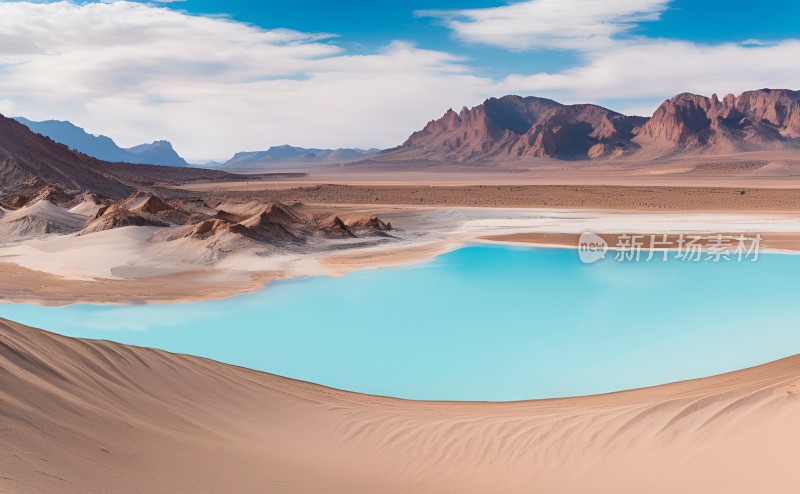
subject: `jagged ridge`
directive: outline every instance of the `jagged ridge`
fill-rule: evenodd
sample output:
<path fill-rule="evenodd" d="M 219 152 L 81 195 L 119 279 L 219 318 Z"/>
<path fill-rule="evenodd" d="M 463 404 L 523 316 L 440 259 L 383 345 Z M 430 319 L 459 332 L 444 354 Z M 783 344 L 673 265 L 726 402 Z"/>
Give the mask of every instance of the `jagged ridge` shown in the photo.
<path fill-rule="evenodd" d="M 650 118 L 624 115 L 592 104 L 564 105 L 544 98 L 511 96 L 488 99 L 482 104 L 470 109 L 464 108 L 458 113 L 450 110 L 440 119 L 431 121 L 421 130 L 414 133 L 400 146 L 383 154 L 380 159 L 472 162 L 514 160 L 542 157 L 562 159 L 596 159 L 638 154 L 649 158 L 685 152 L 723 153 L 767 149 L 793 148 L 800 144 L 800 92 L 783 89 L 764 89 L 746 92 L 737 97 L 731 94 L 720 100 L 715 94 L 711 98 L 688 93 L 680 94 L 664 102 Z"/>

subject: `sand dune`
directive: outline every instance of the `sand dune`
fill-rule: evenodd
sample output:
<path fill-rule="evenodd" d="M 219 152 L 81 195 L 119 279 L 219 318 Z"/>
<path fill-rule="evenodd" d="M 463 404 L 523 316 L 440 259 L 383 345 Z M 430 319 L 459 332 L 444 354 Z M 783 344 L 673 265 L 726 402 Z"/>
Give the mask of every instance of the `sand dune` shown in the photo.
<path fill-rule="evenodd" d="M 105 342 L 67 338 L 0 320 L 0 492 L 118 493 L 321 492 L 374 493 L 438 493 L 537 492 L 556 493 L 727 492 L 798 492 L 800 480 L 794 473 L 800 446 L 800 356 L 735 373 L 652 388 L 592 397 L 508 403 L 413 402 L 344 392 L 192 357 Z"/>
<path fill-rule="evenodd" d="M 86 221 L 86 217 L 63 209 L 45 200 L 42 200 L 14 211 L 7 212 L 0 219 L 0 238 L 5 239 L 15 237 L 22 238 L 40 236 L 55 233 L 71 233 L 81 229 Z"/>

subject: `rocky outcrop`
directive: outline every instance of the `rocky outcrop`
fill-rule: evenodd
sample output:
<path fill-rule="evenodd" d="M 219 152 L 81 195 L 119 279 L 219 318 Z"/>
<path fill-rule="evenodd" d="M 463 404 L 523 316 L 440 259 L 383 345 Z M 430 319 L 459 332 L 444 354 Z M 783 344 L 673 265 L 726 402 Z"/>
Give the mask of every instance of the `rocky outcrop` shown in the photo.
<path fill-rule="evenodd" d="M 376 216 L 369 214 L 365 214 L 363 215 L 353 215 L 346 218 L 346 227 L 350 230 L 356 232 L 383 232 L 392 231 L 392 224 L 385 222 Z"/>
<path fill-rule="evenodd" d="M 248 217 L 243 215 L 233 213 L 223 210 L 217 210 L 217 212 L 212 216 L 216 219 L 220 219 L 226 222 L 234 223 L 238 223 L 245 220 Z"/>
<path fill-rule="evenodd" d="M 75 199 L 76 195 L 74 194 L 69 194 L 59 187 L 55 185 L 48 185 L 44 187 L 29 200 L 27 204 L 32 204 L 43 200 L 58 205 L 68 204 Z"/>
<path fill-rule="evenodd" d="M 467 162 L 548 157 L 564 159 L 584 159 L 613 155 L 636 147 L 630 141 L 647 119 L 640 117 L 628 117 L 595 105 L 563 105 L 551 100 L 532 97 L 506 96 L 498 99 L 492 98 L 472 109 L 463 108 L 459 114 L 449 110 L 441 119 L 429 122 L 423 130 L 415 133 L 401 146 L 395 150 L 385 154 L 382 158 L 422 158 L 435 161 L 444 160 Z"/>
<path fill-rule="evenodd" d="M 564 105 L 541 98 L 510 96 L 491 98 L 471 109 L 464 108 L 459 113 L 449 110 L 442 118 L 430 122 L 420 131 L 413 133 L 404 144 L 381 155 L 377 161 L 495 162 L 540 158 L 573 159 L 615 158 L 628 155 L 651 158 L 683 152 L 722 153 L 767 149 L 792 148 L 800 146 L 800 91 L 763 89 L 744 93 L 739 96 L 727 95 L 721 100 L 715 95 L 708 97 L 687 93 L 680 94 L 664 102 L 650 118 L 623 115 L 596 105 Z"/>
<path fill-rule="evenodd" d="M 510 95 L 499 98 L 490 98 L 480 105 L 471 109 L 463 108 L 459 113 L 449 110 L 442 118 L 430 122 L 420 131 L 413 133 L 406 142 L 396 150 L 405 157 L 461 161 L 469 161 L 506 153 L 510 146 L 548 111 L 563 106 L 558 103 L 548 99 L 532 97 L 522 97 Z"/>
<path fill-rule="evenodd" d="M 260 211 L 246 219 L 229 227 L 229 231 L 263 242 L 270 242 L 290 240 L 295 241 L 302 240 L 293 230 L 302 226 L 303 222 L 299 216 L 287 206 L 279 203 L 268 203 Z"/>
<path fill-rule="evenodd" d="M 800 91 L 762 89 L 743 93 L 737 97 L 729 93 L 721 101 L 715 93 L 711 98 L 687 93 L 681 94 L 663 103 L 643 128 L 636 140 L 641 146 L 659 149 L 673 153 L 688 152 L 724 153 L 793 147 L 798 144 L 797 140 L 800 136 Z"/>
<path fill-rule="evenodd" d="M 733 99 L 732 103 L 739 112 L 748 116 L 753 121 L 772 126 L 784 137 L 792 139 L 800 138 L 800 91 L 763 89 L 758 91 L 748 91 Z"/>
<path fill-rule="evenodd" d="M 219 232 L 228 230 L 231 225 L 231 223 L 224 220 L 216 219 L 209 219 L 192 226 L 190 234 L 191 237 L 204 239 L 213 236 Z"/>
<path fill-rule="evenodd" d="M 82 230 L 81 234 L 85 235 L 87 234 L 119 228 L 133 226 L 167 227 L 169 224 L 154 217 L 146 215 L 133 213 L 124 209 L 115 208 L 110 211 L 105 211 Z"/>
<path fill-rule="evenodd" d="M 527 158 L 538 157 L 553 157 L 563 159 L 576 159 L 597 158 L 620 153 L 633 148 L 631 141 L 646 120 L 641 117 L 628 117 L 595 105 L 571 105 L 556 108 L 549 111 L 522 136 L 515 142 L 510 151 L 510 156 Z"/>
<path fill-rule="evenodd" d="M 86 234 L 129 226 L 145 226 L 164 227 L 185 224 L 190 216 L 188 212 L 169 204 L 154 194 L 140 191 L 136 191 L 123 200 L 115 203 L 107 204 L 99 208 L 95 216 L 81 233 Z"/>
<path fill-rule="evenodd" d="M 320 226 L 328 236 L 349 238 L 355 237 L 355 235 L 348 227 L 345 223 L 339 216 L 333 215 L 326 218 L 319 223 Z"/>
<path fill-rule="evenodd" d="M 7 206 L 12 209 L 17 209 L 22 207 L 26 205 L 30 200 L 30 198 L 24 195 L 18 194 L 11 197 L 8 202 Z"/>
<path fill-rule="evenodd" d="M 367 214 L 346 215 L 342 216 L 328 212 L 311 213 L 304 211 L 301 204 L 290 206 L 277 202 L 261 204 L 251 203 L 224 206 L 232 210 L 219 209 L 209 218 L 189 226 L 181 236 L 205 239 L 213 238 L 222 239 L 228 234 L 249 239 L 260 243 L 276 245 L 285 244 L 305 244 L 310 238 L 329 239 L 344 239 L 376 236 L 385 236 L 393 227 L 376 216 Z"/>
<path fill-rule="evenodd" d="M 141 191 L 137 191 L 119 204 L 119 206 L 134 212 L 153 214 L 157 214 L 166 211 L 174 210 L 175 208 L 154 194 Z"/>

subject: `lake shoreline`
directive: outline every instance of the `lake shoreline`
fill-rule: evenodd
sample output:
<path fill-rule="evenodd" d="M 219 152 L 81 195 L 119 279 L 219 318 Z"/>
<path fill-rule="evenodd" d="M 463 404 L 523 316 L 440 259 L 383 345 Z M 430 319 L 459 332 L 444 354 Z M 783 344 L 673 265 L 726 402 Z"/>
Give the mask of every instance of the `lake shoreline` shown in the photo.
<path fill-rule="evenodd" d="M 321 276 L 278 280 L 264 289 L 227 298 L 168 304 L 76 304 L 53 307 L 34 304 L 0 304 L 0 316 L 34 326 L 53 328 L 68 336 L 105 339 L 196 355 L 232 364 L 359 392 L 387 394 L 369 386 L 395 386 L 392 396 L 420 400 L 420 394 L 404 395 L 404 386 L 414 386 L 413 369 L 402 372 L 411 362 L 440 366 L 472 376 L 468 388 L 459 379 L 446 385 L 429 383 L 440 391 L 430 396 L 459 396 L 459 390 L 490 390 L 489 394 L 463 395 L 460 399 L 499 400 L 578 395 L 621 390 L 724 372 L 787 356 L 792 348 L 800 352 L 800 344 L 789 330 L 800 317 L 793 312 L 791 287 L 768 280 L 800 270 L 799 257 L 765 253 L 757 262 L 690 262 L 686 261 L 616 262 L 613 258 L 585 265 L 574 251 L 554 247 L 534 248 L 492 243 L 474 243 L 418 265 L 351 271 L 344 277 Z M 640 371 L 620 380 L 608 376 L 596 387 L 591 376 L 566 380 L 577 388 L 548 388 L 546 383 L 529 382 L 509 396 L 497 384 L 515 373 L 501 370 L 515 361 L 523 365 L 547 365 L 553 355 L 574 360 L 573 373 L 589 367 L 612 369 L 622 364 L 599 351 L 605 345 L 630 346 L 625 358 L 644 358 L 652 348 L 661 348 L 665 355 L 649 355 L 650 363 L 625 364 Z M 748 321 L 754 319 L 772 336 L 751 345 L 735 359 L 689 358 L 680 368 L 659 359 L 688 347 L 712 357 L 722 327 L 728 347 L 750 336 Z M 483 351 L 505 356 L 505 362 L 473 367 Z M 554 347 L 539 356 L 558 335 L 575 333 L 583 345 L 553 341 Z M 712 319 L 707 326 L 680 331 L 682 319 Z M 370 336 L 378 328 L 393 344 L 394 356 L 385 355 L 384 339 Z M 382 364 L 398 373 L 368 384 Z M 300 342 L 303 356 L 314 364 L 309 367 L 286 359 L 297 353 Z M 683 298 L 684 286 L 704 287 L 695 298 Z M 648 333 L 639 333 L 644 313 L 651 319 Z M 259 352 L 227 353 L 226 349 L 247 347 Z M 454 355 L 446 351 L 455 341 L 462 350 Z M 642 341 L 652 331 L 659 341 Z M 359 369 L 354 382 L 347 377 L 353 369 Z M 582 354 L 589 346 L 601 353 Z M 420 289 L 436 285 L 435 293 Z M 416 355 L 408 362 L 402 355 Z"/>
<path fill-rule="evenodd" d="M 141 253 L 158 246 L 145 236 L 133 239 L 122 230 L 103 235 L 129 247 L 116 252 L 110 261 L 124 269 L 127 276 L 108 277 L 116 268 L 97 270 L 90 257 L 74 265 L 74 253 L 92 248 L 91 235 L 74 239 L 56 236 L 27 243 L 0 246 L 0 274 L 6 281 L 0 289 L 0 302 L 57 305 L 80 303 L 137 304 L 159 304 L 218 299 L 260 290 L 275 280 L 313 276 L 342 276 L 353 271 L 415 264 L 426 261 L 470 243 L 492 242 L 545 247 L 576 248 L 579 233 L 585 231 L 643 233 L 659 228 L 661 233 L 698 232 L 763 234 L 763 252 L 797 253 L 800 249 L 800 223 L 790 213 L 652 213 L 624 211 L 473 208 L 391 208 L 376 210 L 396 226 L 391 238 L 374 245 L 345 247 L 341 249 L 265 257 L 249 251 L 234 252 L 214 264 L 184 262 L 165 265 L 164 272 L 153 276 L 148 273 L 156 268 L 150 257 L 137 258 Z"/>

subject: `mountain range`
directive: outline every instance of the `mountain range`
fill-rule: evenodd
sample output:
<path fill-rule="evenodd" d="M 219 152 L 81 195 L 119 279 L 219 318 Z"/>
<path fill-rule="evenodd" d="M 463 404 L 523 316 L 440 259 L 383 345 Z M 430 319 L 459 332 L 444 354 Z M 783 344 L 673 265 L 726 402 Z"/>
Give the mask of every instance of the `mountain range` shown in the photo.
<path fill-rule="evenodd" d="M 37 122 L 21 117 L 12 118 L 26 126 L 32 131 L 45 136 L 72 149 L 103 161 L 139 164 L 149 164 L 178 167 L 194 166 L 240 170 L 261 170 L 276 166 L 292 164 L 333 164 L 357 160 L 378 153 L 378 149 L 365 150 L 344 148 L 336 149 L 324 149 L 296 147 L 288 145 L 274 146 L 265 151 L 238 152 L 228 161 L 223 163 L 212 161 L 199 165 L 190 165 L 175 151 L 170 142 L 161 140 L 128 148 L 119 147 L 109 136 L 90 134 L 82 128 L 68 121 L 50 120 Z"/>
<path fill-rule="evenodd" d="M 295 147 L 288 145 L 270 147 L 267 151 L 243 152 L 236 153 L 231 159 L 219 166 L 228 169 L 262 169 L 267 168 L 271 165 L 294 164 L 327 164 L 340 163 L 362 159 L 380 151 L 376 149 L 367 150 L 346 148 L 334 149 L 322 149 Z"/>
<path fill-rule="evenodd" d="M 127 197 L 138 188 L 156 188 L 172 184 L 196 181 L 215 181 L 258 180 L 255 176 L 243 174 L 232 174 L 219 170 L 210 170 L 187 167 L 175 167 L 102 161 L 72 149 L 43 135 L 32 132 L 29 128 L 13 119 L 0 115 L 0 217 L 9 209 L 15 209 L 43 198 L 55 203 L 66 203 L 87 191 L 101 198 L 117 200 Z"/>
<path fill-rule="evenodd" d="M 800 92 L 784 89 L 761 89 L 736 96 L 729 94 L 720 100 L 716 94 L 710 97 L 683 93 L 663 102 L 651 117 L 627 116 L 593 104 L 564 105 L 549 99 L 509 95 L 499 98 L 490 98 L 474 108 L 463 108 L 459 113 L 449 109 L 441 118 L 431 121 L 421 130 L 414 133 L 400 146 L 380 154 L 378 160 L 397 161 L 415 160 L 463 162 L 510 161 L 544 157 L 568 160 L 611 158 L 634 156 L 644 160 L 690 153 L 722 154 L 758 150 L 800 148 Z"/>
<path fill-rule="evenodd" d="M 102 135 L 94 135 L 68 121 L 50 120 L 38 122 L 32 121 L 22 117 L 15 117 L 14 120 L 18 121 L 34 132 L 40 134 L 80 152 L 103 161 L 181 167 L 188 166 L 187 162 L 176 152 L 168 141 L 161 140 L 128 148 L 123 148 L 119 146 L 109 137 Z"/>
<path fill-rule="evenodd" d="M 35 134 L 22 124 L 0 115 L 0 195 L 4 205 L 14 201 L 13 195 L 26 198 L 37 194 L 50 185 L 60 189 L 74 192 L 91 191 L 115 199 L 128 195 L 132 189 L 111 174 L 107 172 L 101 161 L 84 154 L 74 152 L 63 145 L 41 135 Z"/>
<path fill-rule="evenodd" d="M 204 165 L 213 168 L 241 171 L 265 170 L 285 165 L 329 164 L 358 161 L 371 162 L 429 162 L 496 163 L 545 158 L 572 160 L 629 158 L 641 161 L 696 154 L 727 154 L 759 150 L 800 149 L 800 92 L 786 89 L 762 89 L 719 98 L 716 94 L 709 97 L 684 92 L 663 102 L 651 117 L 629 116 L 592 104 L 565 105 L 549 99 L 511 95 L 488 99 L 478 106 L 458 112 L 451 110 L 413 134 L 400 146 L 385 151 L 352 149 L 319 149 L 288 146 L 274 146 L 265 151 L 239 152 L 226 162 Z M 17 117 L 25 126 L 15 126 L 4 117 L 0 130 L 7 147 L 0 140 L 0 160 L 4 163 L 0 176 L 22 177 L 9 156 L 44 152 L 53 153 L 55 141 L 84 154 L 57 152 L 57 159 L 46 158 L 29 160 L 41 173 L 67 175 L 65 184 L 77 186 L 82 179 L 101 180 L 96 169 L 84 177 L 71 171 L 92 169 L 95 157 L 102 161 L 187 166 L 167 141 L 161 141 L 123 149 L 106 136 L 95 136 L 66 121 L 34 122 Z M 49 138 L 39 142 L 27 134 L 16 141 L 8 135 L 22 136 L 24 127 Z M 61 169 L 57 163 L 69 163 L 70 167 Z"/>

